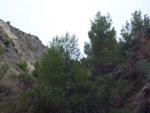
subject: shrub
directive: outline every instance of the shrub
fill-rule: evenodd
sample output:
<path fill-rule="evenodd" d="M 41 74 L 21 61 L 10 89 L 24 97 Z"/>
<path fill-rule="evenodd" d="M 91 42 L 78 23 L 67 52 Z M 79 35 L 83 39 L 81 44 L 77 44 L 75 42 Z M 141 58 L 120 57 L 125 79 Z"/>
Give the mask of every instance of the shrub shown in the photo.
<path fill-rule="evenodd" d="M 31 47 L 32 46 L 31 41 L 29 41 L 26 43 L 28 47 Z"/>
<path fill-rule="evenodd" d="M 22 79 L 29 82 L 29 81 L 34 82 L 36 80 L 33 76 L 26 73 L 22 73 L 18 75 L 17 78 Z"/>
<path fill-rule="evenodd" d="M 113 109 L 113 107 L 110 111 L 112 112 L 110 113 L 131 113 L 128 109 L 128 108 L 117 109 Z"/>
<path fill-rule="evenodd" d="M 1 68 L 0 69 L 0 80 L 2 78 L 4 74 L 8 71 L 8 67 L 9 68 L 7 64 L 3 64 Z"/>
<path fill-rule="evenodd" d="M 23 88 L 23 90 L 26 90 L 32 88 L 33 90 L 34 86 L 35 82 L 36 84 L 36 78 L 31 75 L 27 73 L 21 73 L 18 75 L 14 74 L 10 74 L 9 77 L 10 78 L 14 79 L 20 82 L 20 84 L 24 87 L 20 87 Z"/>
<path fill-rule="evenodd" d="M 9 78 L 17 78 L 17 75 L 13 73 L 9 75 Z"/>
<path fill-rule="evenodd" d="M 150 67 L 150 61 L 146 60 L 147 59 L 143 59 L 138 61 L 137 69 L 144 74 L 144 77 L 148 80 L 150 80 L 150 69 L 149 71 Z"/>
<path fill-rule="evenodd" d="M 12 23 L 9 21 L 5 22 L 9 25 Z"/>
<path fill-rule="evenodd" d="M 52 88 L 48 86 L 40 85 L 39 87 L 39 85 L 32 91 L 27 91 L 23 92 L 20 99 L 21 99 L 22 103 L 26 103 L 24 104 L 27 112 L 40 113 L 81 113 L 85 112 L 89 113 L 96 112 L 100 111 L 101 107 L 98 94 L 98 88 L 93 85 L 90 83 L 86 82 L 86 83 L 73 84 L 67 87 L 66 91 L 64 91 L 56 88 Z"/>
<path fill-rule="evenodd" d="M 0 55 L 1 57 L 4 53 L 4 50 L 0 45 Z"/>
<path fill-rule="evenodd" d="M 101 102 L 103 110 L 102 112 L 110 113 L 108 112 L 110 111 L 112 107 L 114 107 L 112 103 L 115 103 L 113 102 L 117 100 L 115 99 L 120 99 L 119 97 L 120 97 L 125 93 L 124 82 L 123 80 L 118 80 L 115 76 L 109 75 L 107 75 L 103 77 L 99 77 L 97 80 L 97 84 L 99 87 L 99 94 L 101 98 Z M 118 97 L 114 97 L 117 95 Z"/>
<path fill-rule="evenodd" d="M 19 81 L 19 82 L 23 84 L 23 90 L 28 90 L 26 89 L 34 88 L 34 84 L 36 81 L 35 77 L 34 77 L 31 75 L 27 73 L 22 73 L 18 75 L 17 78 Z"/>
<path fill-rule="evenodd" d="M 9 39 L 5 39 L 4 43 L 8 46 L 10 44 L 10 40 Z"/>
<path fill-rule="evenodd" d="M 0 34 L 0 38 L 3 38 L 3 35 Z M 0 30 L 0 32 L 1 32 L 1 31 Z"/>
<path fill-rule="evenodd" d="M 61 103 L 62 97 L 58 94 L 62 92 L 61 91 L 57 89 L 52 88 L 41 85 L 34 88 L 36 89 L 32 91 L 28 91 L 22 92 L 20 99 L 24 104 L 24 108 L 25 108 L 27 112 L 36 113 L 62 113 L 64 112 L 61 112 L 63 104 Z"/>
<path fill-rule="evenodd" d="M 23 53 L 22 52 L 17 54 L 20 56 L 23 56 Z"/>
<path fill-rule="evenodd" d="M 19 66 L 23 71 L 27 71 L 27 65 L 28 67 L 27 62 L 25 59 L 23 62 L 22 60 L 19 64 Z"/>
<path fill-rule="evenodd" d="M 141 72 L 145 74 L 149 72 L 150 66 L 150 62 L 148 60 L 144 59 L 140 60 L 139 60 L 138 64 L 138 68 Z"/>
<path fill-rule="evenodd" d="M 66 103 L 65 106 L 65 110 L 70 111 L 74 113 L 74 112 L 77 113 L 96 113 L 100 111 L 101 111 L 102 108 L 101 99 L 98 92 L 99 92 L 98 89 L 99 91 L 98 87 L 97 87 L 90 82 L 85 82 L 83 83 L 79 83 L 77 84 L 75 83 L 68 85 L 68 89 L 67 87 L 65 98 L 66 98 L 65 103 Z"/>

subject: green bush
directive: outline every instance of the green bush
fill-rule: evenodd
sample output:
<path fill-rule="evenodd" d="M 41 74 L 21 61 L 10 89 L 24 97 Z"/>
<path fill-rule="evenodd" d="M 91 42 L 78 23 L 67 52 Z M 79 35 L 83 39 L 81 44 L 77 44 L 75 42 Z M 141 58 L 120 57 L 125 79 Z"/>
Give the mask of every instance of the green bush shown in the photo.
<path fill-rule="evenodd" d="M 13 73 L 9 75 L 9 78 L 17 78 L 17 75 Z"/>
<path fill-rule="evenodd" d="M 31 41 L 29 41 L 26 43 L 28 47 L 31 47 L 32 46 Z"/>
<path fill-rule="evenodd" d="M 36 113 L 64 113 L 62 112 L 61 112 L 63 104 L 61 101 L 62 101 L 61 97 L 62 96 L 58 94 L 62 92 L 61 91 L 57 89 L 52 88 L 45 86 L 41 85 L 34 88 L 36 89 L 32 91 L 28 91 L 22 92 L 20 99 L 21 102 L 24 103 L 24 108 L 27 112 Z"/>
<path fill-rule="evenodd" d="M 8 46 L 10 44 L 10 40 L 9 39 L 5 39 L 4 43 Z"/>
<path fill-rule="evenodd" d="M 21 100 L 24 104 L 27 112 L 33 112 L 39 113 L 43 112 L 48 113 L 50 112 L 55 113 L 96 113 L 101 112 L 103 113 L 107 111 L 107 104 L 109 105 L 108 107 L 109 111 L 113 111 L 113 113 L 117 112 L 115 113 L 126 113 L 124 112 L 128 110 L 126 109 L 118 110 L 114 108 L 113 108 L 112 98 L 112 93 L 107 93 L 109 90 L 106 84 L 109 84 L 106 81 L 109 81 L 104 79 L 105 83 L 105 85 L 101 86 L 103 87 L 103 90 L 101 90 L 91 82 L 77 83 L 68 83 L 68 84 L 65 90 L 60 89 L 43 85 L 38 85 L 35 89 L 31 91 L 27 91 L 23 92 L 21 96 Z M 109 100 L 105 97 L 109 95 L 108 94 L 110 94 L 110 100 Z M 107 101 L 109 101 L 110 102 L 108 104 Z M 114 89 L 110 89 L 113 90 L 114 92 Z"/>
<path fill-rule="evenodd" d="M 141 59 L 143 60 L 139 60 L 138 63 L 137 68 L 140 72 L 144 74 L 144 75 L 143 79 L 144 77 L 148 80 L 150 80 L 150 61 L 149 61 L 145 59 Z"/>
<path fill-rule="evenodd" d="M 23 92 L 20 99 L 21 99 L 22 103 L 24 103 L 24 108 L 26 108 L 26 111 L 29 112 L 29 111 L 35 113 L 58 113 L 84 113 L 82 112 L 92 113 L 100 111 L 101 107 L 100 100 L 98 94 L 98 88 L 97 88 L 93 85 L 91 83 L 85 82 L 87 83 L 81 83 L 77 85 L 73 84 L 69 86 L 66 90 L 66 91 L 61 90 L 56 88 L 52 88 L 48 86 L 41 85 L 36 87 L 35 90 L 31 91 L 27 91 Z"/>
<path fill-rule="evenodd" d="M 99 95 L 99 91 L 98 87 L 97 87 L 90 82 L 85 82 L 83 83 L 79 83 L 77 84 L 75 83 L 68 85 L 68 88 L 66 90 L 65 100 L 66 98 L 65 103 L 66 103 L 65 106 L 65 110 L 67 111 L 71 111 L 71 113 L 95 113 L 103 110 L 102 109 L 101 99 Z"/>
<path fill-rule="evenodd" d="M 0 38 L 3 38 L 3 35 L 0 34 Z"/>
<path fill-rule="evenodd" d="M 19 64 L 19 66 L 23 71 L 27 71 L 27 65 L 28 67 L 27 62 L 25 59 L 23 62 L 22 60 Z"/>
<path fill-rule="evenodd" d="M 1 57 L 4 53 L 4 50 L 0 45 L 0 55 Z"/>
<path fill-rule="evenodd" d="M 17 76 L 18 81 L 23 85 L 22 89 L 23 87 L 23 90 L 27 90 L 28 89 L 33 88 L 36 81 L 35 77 L 34 77 L 31 75 L 27 73 L 22 73 Z"/>
<path fill-rule="evenodd" d="M 143 60 L 139 60 L 138 63 L 138 68 L 142 73 L 146 74 L 150 72 L 149 68 L 150 70 L 150 61 L 149 61 L 145 59 L 141 59 Z"/>
<path fill-rule="evenodd" d="M 31 75 L 26 73 L 22 73 L 18 75 L 17 78 L 22 79 L 29 82 L 31 82 L 29 81 L 33 82 L 37 80 Z"/>
<path fill-rule="evenodd" d="M 17 54 L 20 56 L 23 56 L 23 53 L 22 52 Z"/>
<path fill-rule="evenodd" d="M 0 69 L 0 80 L 2 78 L 4 74 L 8 71 L 8 67 L 9 68 L 7 64 L 3 64 L 1 68 Z"/>

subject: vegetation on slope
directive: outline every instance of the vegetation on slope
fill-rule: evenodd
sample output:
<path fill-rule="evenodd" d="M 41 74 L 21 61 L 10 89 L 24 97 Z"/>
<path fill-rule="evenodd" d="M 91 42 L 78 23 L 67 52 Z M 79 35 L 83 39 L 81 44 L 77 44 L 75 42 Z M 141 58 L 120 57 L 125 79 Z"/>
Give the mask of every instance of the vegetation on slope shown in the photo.
<path fill-rule="evenodd" d="M 35 62 L 35 69 L 33 73 L 34 77 L 26 73 L 15 75 L 11 74 L 10 78 L 18 80 L 23 85 L 22 92 L 19 93 L 16 98 L 12 99 L 9 101 L 5 101 L 0 108 L 0 110 L 10 113 L 76 113 L 130 113 L 134 109 L 134 105 L 130 104 L 126 104 L 123 100 L 126 95 L 126 81 L 120 78 L 118 73 L 117 66 L 123 67 L 126 71 L 127 67 L 123 63 L 130 58 L 129 52 L 131 55 L 134 49 L 136 49 L 132 46 L 132 41 L 135 36 L 142 31 L 150 28 L 150 19 L 146 14 L 142 20 L 141 11 L 136 11 L 132 14 L 131 23 L 127 22 L 125 26 L 121 31 L 122 41 L 117 42 L 116 37 L 116 32 L 114 27 L 111 27 L 112 23 L 112 19 L 108 13 L 105 17 L 99 11 L 96 15 L 94 21 L 91 22 L 91 28 L 88 33 L 90 41 L 89 43 L 85 43 L 85 53 L 87 56 L 87 58 L 80 58 L 80 52 L 78 46 L 78 41 L 75 35 L 71 35 L 67 33 L 63 36 L 60 37 L 56 36 L 50 44 L 48 49 L 43 55 L 42 59 Z M 139 64 L 142 73 L 148 74 L 149 64 L 143 60 Z M 27 65 L 26 61 L 24 61 L 19 63 L 19 67 L 25 72 L 26 72 Z M 4 54 L 2 50 L 1 55 Z"/>

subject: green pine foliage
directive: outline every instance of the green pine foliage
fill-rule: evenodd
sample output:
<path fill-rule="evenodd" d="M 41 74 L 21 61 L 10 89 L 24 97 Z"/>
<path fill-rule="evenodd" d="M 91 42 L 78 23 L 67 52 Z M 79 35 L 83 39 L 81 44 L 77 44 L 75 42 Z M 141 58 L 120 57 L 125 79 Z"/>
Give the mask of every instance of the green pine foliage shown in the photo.
<path fill-rule="evenodd" d="M 35 63 L 35 72 L 37 75 L 39 82 L 50 85 L 51 87 L 64 88 L 66 87 L 69 82 L 82 82 L 86 81 L 88 77 L 87 76 L 85 67 L 83 66 L 82 65 L 80 61 L 78 61 L 78 59 L 80 55 L 79 49 L 77 47 L 77 40 L 74 35 L 70 36 L 67 32 L 66 35 L 61 37 L 57 37 L 53 39 L 54 40 L 50 43 L 50 47 L 47 52 L 44 53 L 43 58 Z"/>
<path fill-rule="evenodd" d="M 139 9 L 139 11 L 136 10 L 135 12 L 130 15 L 132 15 L 132 19 L 131 17 L 130 22 L 128 21 L 126 21 L 126 25 L 122 27 L 121 32 L 121 36 L 122 36 L 120 40 L 120 48 L 119 52 L 122 57 L 122 58 L 126 59 L 130 57 L 127 57 L 131 55 L 129 55 L 132 49 L 131 46 L 132 41 L 136 35 L 143 31 L 148 29 L 149 27 L 150 29 L 150 17 L 148 15 L 144 15 L 144 17 L 142 17 L 142 13 Z"/>
<path fill-rule="evenodd" d="M 38 76 L 38 80 L 43 83 L 48 84 L 53 87 L 53 86 L 62 87 L 66 84 L 66 81 L 64 75 L 65 77 L 64 69 L 65 71 L 64 62 L 65 64 L 64 60 L 63 49 L 59 50 L 59 51 L 53 47 L 51 48 L 49 48 L 47 52 L 44 53 L 43 57 L 40 62 L 36 62 L 35 66 L 36 64 L 35 70 Z"/>
<path fill-rule="evenodd" d="M 54 46 L 56 49 L 60 50 L 62 47 L 64 49 L 65 55 L 69 55 L 65 57 L 69 57 L 67 58 L 77 60 L 80 58 L 80 51 L 78 45 L 78 38 L 77 40 L 76 35 L 70 35 L 67 31 L 66 34 L 61 36 L 61 37 L 58 36 L 54 37 L 52 43 L 51 41 L 49 46 L 50 48 Z"/>
<path fill-rule="evenodd" d="M 118 52 L 118 46 L 119 46 L 116 40 L 116 32 L 114 28 L 112 26 L 111 28 L 112 22 L 112 20 L 109 14 L 108 14 L 105 16 L 104 16 L 100 14 L 102 13 L 98 12 L 95 17 L 94 21 L 91 21 L 91 28 L 89 32 L 88 33 L 90 41 L 90 43 L 85 43 L 85 54 L 87 54 L 87 57 L 91 59 L 91 61 L 90 65 L 91 65 L 94 67 L 92 71 L 93 75 L 93 76 L 97 76 L 111 72 L 116 65 L 119 61 L 120 60 Z"/>

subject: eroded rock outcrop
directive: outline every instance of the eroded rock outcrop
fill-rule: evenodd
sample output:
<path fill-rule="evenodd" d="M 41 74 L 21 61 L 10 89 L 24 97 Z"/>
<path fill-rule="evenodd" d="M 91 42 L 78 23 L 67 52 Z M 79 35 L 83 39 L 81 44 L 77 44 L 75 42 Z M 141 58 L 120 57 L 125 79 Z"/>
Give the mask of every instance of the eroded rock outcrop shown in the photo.
<path fill-rule="evenodd" d="M 18 106 L 14 104 L 13 105 L 14 100 L 18 99 L 18 97 L 21 93 L 24 90 L 29 89 L 27 90 L 32 90 L 35 86 L 35 77 L 30 73 L 32 73 L 34 69 L 34 65 L 35 61 L 41 59 L 43 54 L 47 49 L 47 47 L 42 44 L 40 40 L 36 36 L 25 33 L 22 31 L 1 20 L 0 21 L 0 112 L 5 113 L 9 113 L 2 109 L 3 106 L 7 106 L 8 111 L 13 108 Z M 28 66 L 26 71 L 23 70 L 19 64 L 19 63 L 23 61 L 27 61 L 27 66 Z M 12 103 L 11 105 L 8 103 Z"/>
<path fill-rule="evenodd" d="M 133 113 L 150 113 L 150 29 L 148 29 L 143 32 L 137 35 L 132 42 L 131 56 L 128 59 L 124 64 L 123 68 L 119 69 L 122 71 L 119 74 L 122 79 L 126 80 L 126 94 L 123 100 L 124 104 L 130 104 L 134 105 L 134 108 L 130 111 Z"/>
<path fill-rule="evenodd" d="M 37 36 L 31 35 L 24 32 L 16 28 L 5 22 L 1 20 L 0 21 L 0 45 L 4 50 L 4 58 L 10 60 L 7 62 L 12 62 L 14 64 L 18 64 L 20 61 L 27 60 L 28 64 L 28 68 L 30 72 L 33 71 L 34 67 L 33 66 L 35 61 L 41 58 L 44 51 L 45 52 L 47 49 L 48 48 L 44 46 L 38 38 Z M 12 66 L 11 68 L 13 68 Z"/>

